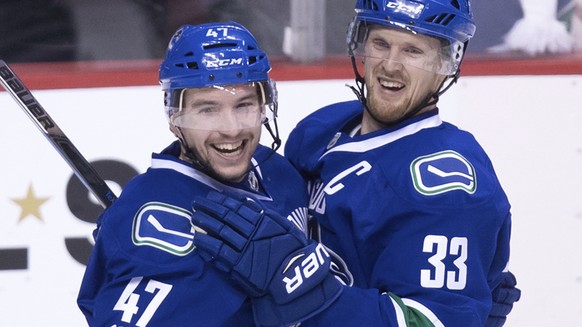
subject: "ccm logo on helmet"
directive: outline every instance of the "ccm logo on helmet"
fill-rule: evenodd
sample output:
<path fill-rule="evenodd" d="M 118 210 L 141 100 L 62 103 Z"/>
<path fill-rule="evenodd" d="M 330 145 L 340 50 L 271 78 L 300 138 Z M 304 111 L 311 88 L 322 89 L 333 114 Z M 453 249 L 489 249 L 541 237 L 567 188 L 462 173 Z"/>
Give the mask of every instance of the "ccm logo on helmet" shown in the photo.
<path fill-rule="evenodd" d="M 406 1 L 400 1 L 396 2 L 388 2 L 386 6 L 387 8 L 394 9 L 397 11 L 404 13 L 413 17 L 415 17 L 421 13 L 423 8 L 424 8 L 424 5 L 420 4 L 413 3 Z"/>
<path fill-rule="evenodd" d="M 220 59 L 209 61 L 208 59 L 206 62 L 206 66 L 209 68 L 215 68 L 222 67 L 238 65 L 236 66 L 242 66 L 243 62 L 243 58 L 233 58 L 231 59 Z"/>
<path fill-rule="evenodd" d="M 323 264 L 330 259 L 329 253 L 325 249 L 322 244 L 317 244 L 315 251 L 310 254 L 298 265 L 296 265 L 293 271 L 294 276 L 290 277 L 285 277 L 281 280 L 285 283 L 286 290 L 289 295 L 302 285 L 305 279 L 307 279 L 314 275 L 322 266 L 325 269 L 329 269 L 328 265 Z M 290 260 L 289 266 L 296 260 L 305 255 L 301 254 Z"/>

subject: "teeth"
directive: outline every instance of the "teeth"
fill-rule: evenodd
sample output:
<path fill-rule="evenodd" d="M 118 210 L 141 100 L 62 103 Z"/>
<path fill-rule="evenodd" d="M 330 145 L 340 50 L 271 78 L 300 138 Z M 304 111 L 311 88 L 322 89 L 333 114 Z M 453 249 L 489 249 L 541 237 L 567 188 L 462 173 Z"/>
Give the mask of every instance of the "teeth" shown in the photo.
<path fill-rule="evenodd" d="M 233 144 L 233 143 L 216 144 L 214 145 L 218 150 L 225 151 L 234 151 L 240 147 L 241 147 L 243 142 L 241 141 L 238 142 Z"/>
<path fill-rule="evenodd" d="M 404 84 L 398 82 L 390 81 L 380 81 L 380 83 L 383 87 L 392 88 L 403 88 L 404 86 Z"/>

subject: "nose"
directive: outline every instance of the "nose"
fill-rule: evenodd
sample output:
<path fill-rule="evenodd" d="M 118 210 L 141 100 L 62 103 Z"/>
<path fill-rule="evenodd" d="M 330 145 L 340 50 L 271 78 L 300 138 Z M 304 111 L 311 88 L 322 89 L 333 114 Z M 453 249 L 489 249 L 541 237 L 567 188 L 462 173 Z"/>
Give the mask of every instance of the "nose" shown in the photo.
<path fill-rule="evenodd" d="M 394 51 L 390 51 L 388 55 L 384 57 L 381 64 L 386 71 L 399 71 L 403 69 L 404 65 L 402 61 L 402 57 L 398 52 L 393 50 Z"/>
<path fill-rule="evenodd" d="M 232 131 L 237 130 L 241 128 L 241 126 L 240 122 L 238 118 L 234 113 L 233 110 L 225 110 L 221 116 L 220 119 L 220 130 L 227 131 Z"/>

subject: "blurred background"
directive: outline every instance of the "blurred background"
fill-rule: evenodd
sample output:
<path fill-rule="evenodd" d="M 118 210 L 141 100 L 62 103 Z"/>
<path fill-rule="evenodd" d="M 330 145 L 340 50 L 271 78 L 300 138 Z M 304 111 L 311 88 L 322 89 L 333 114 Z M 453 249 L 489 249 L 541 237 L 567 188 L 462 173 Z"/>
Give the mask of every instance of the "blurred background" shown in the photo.
<path fill-rule="evenodd" d="M 183 24 L 195 24 L 213 21 L 236 21 L 248 27 L 269 55 L 275 58 L 287 58 L 295 61 L 309 62 L 329 56 L 345 54 L 345 33 L 348 24 L 353 15 L 354 0 L 105 0 L 0 0 L 0 57 L 9 62 L 37 62 L 154 59 L 162 58 L 167 43 L 174 31 Z M 469 47 L 469 53 L 511 53 L 515 55 L 542 55 L 552 53 L 568 53 L 582 48 L 582 35 L 580 23 L 582 19 L 582 6 L 578 0 L 478 0 L 471 3 L 478 29 Z"/>
<path fill-rule="evenodd" d="M 283 143 L 297 122 L 317 108 L 335 102 L 356 99 L 346 84 L 354 84 L 354 74 L 346 53 L 346 29 L 354 13 L 352 0 L 0 0 L 0 57 L 10 65 L 50 115 L 118 195 L 127 180 L 150 166 L 150 152 L 158 152 L 173 140 L 163 113 L 163 96 L 158 83 L 158 67 L 170 37 L 180 25 L 218 21 L 237 21 L 250 29 L 271 59 L 279 96 L 279 127 Z M 582 0 L 472 0 L 477 30 L 462 66 L 462 78 L 439 101 L 443 119 L 473 133 L 487 151 L 512 205 L 513 222 L 510 270 L 516 274 L 522 294 L 505 326 L 582 326 L 582 136 Z M 101 207 L 83 187 L 56 151 L 47 143 L 9 95 L 0 88 L 0 150 L 3 154 L 0 166 L 0 326 L 85 326 L 85 320 L 75 302 L 92 244 L 92 232 Z"/>

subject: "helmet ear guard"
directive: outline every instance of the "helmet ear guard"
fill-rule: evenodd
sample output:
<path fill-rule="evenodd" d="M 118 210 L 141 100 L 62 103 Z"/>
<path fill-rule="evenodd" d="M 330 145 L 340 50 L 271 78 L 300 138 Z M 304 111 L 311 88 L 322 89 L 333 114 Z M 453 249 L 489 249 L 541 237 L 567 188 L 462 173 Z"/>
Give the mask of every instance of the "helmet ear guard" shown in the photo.
<path fill-rule="evenodd" d="M 355 55 L 355 51 L 358 47 L 358 44 L 363 44 L 367 36 L 367 29 L 363 28 L 359 28 L 362 26 L 356 16 L 354 17 L 348 26 L 347 35 L 347 40 L 348 54 L 351 56 Z"/>

